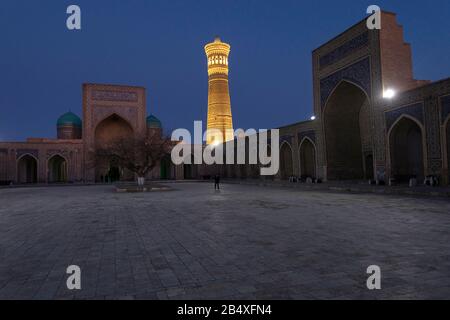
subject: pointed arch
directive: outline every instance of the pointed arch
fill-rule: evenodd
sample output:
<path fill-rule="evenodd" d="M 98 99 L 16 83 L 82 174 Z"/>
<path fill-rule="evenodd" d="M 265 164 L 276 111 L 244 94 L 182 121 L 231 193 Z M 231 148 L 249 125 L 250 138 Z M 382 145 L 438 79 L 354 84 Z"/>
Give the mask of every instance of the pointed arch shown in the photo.
<path fill-rule="evenodd" d="M 400 182 L 407 182 L 412 178 L 423 179 L 426 174 L 426 142 L 425 129 L 419 120 L 407 114 L 401 114 L 388 130 L 387 137 L 387 144 L 388 166 L 390 170 L 390 176 Z"/>
<path fill-rule="evenodd" d="M 96 126 L 94 131 L 95 139 L 96 144 L 108 142 L 118 138 L 127 137 L 134 135 L 133 127 L 128 120 L 116 113 L 111 113 L 111 114 L 102 119 Z"/>
<path fill-rule="evenodd" d="M 63 156 L 58 153 L 53 155 L 48 159 L 47 164 L 48 175 L 47 178 L 48 183 L 62 183 L 68 181 L 68 163 L 67 159 Z"/>
<path fill-rule="evenodd" d="M 21 155 L 17 160 L 17 182 L 21 184 L 32 184 L 37 183 L 38 179 L 38 158 L 31 154 L 27 153 Z"/>
<path fill-rule="evenodd" d="M 332 91 L 327 100 L 323 110 L 323 128 L 326 150 L 327 176 L 328 180 L 358 180 L 364 178 L 364 165 L 361 132 L 360 113 L 363 106 L 370 103 L 369 97 L 365 90 L 359 85 L 347 79 L 342 79 Z"/>
<path fill-rule="evenodd" d="M 323 113 L 327 106 L 330 99 L 341 84 L 346 83 L 350 84 L 358 88 L 365 94 L 366 98 L 370 101 L 370 99 L 369 95 L 363 87 L 359 84 L 354 81 L 351 80 L 346 78 L 343 78 L 336 84 L 330 92 L 323 105 Z"/>
<path fill-rule="evenodd" d="M 94 140 L 95 148 L 105 147 L 110 143 L 118 139 L 127 138 L 132 138 L 135 134 L 132 125 L 125 119 L 117 113 L 111 113 L 97 124 L 94 131 Z M 114 158 L 107 161 L 106 159 L 100 163 L 96 163 L 95 172 L 95 178 L 97 182 L 124 180 L 129 180 L 133 179 L 133 174 L 124 168 L 118 167 Z"/>
<path fill-rule="evenodd" d="M 288 180 L 287 179 L 294 174 L 293 169 L 293 149 L 291 145 L 286 141 L 283 141 L 280 146 L 280 178 L 284 180 Z"/>
<path fill-rule="evenodd" d="M 316 153 L 317 151 L 315 143 L 308 137 L 304 137 L 301 141 L 299 145 L 299 158 L 300 176 L 302 179 L 311 178 L 316 178 L 316 169 L 317 165 L 316 160 Z"/>

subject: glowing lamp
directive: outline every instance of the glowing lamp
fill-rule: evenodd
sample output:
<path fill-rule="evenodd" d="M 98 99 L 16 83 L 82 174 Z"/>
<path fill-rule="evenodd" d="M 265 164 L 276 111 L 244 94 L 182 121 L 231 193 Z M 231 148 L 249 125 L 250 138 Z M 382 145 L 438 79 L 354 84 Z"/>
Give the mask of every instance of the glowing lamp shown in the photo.
<path fill-rule="evenodd" d="M 392 99 L 396 94 L 395 90 L 391 89 L 386 89 L 383 93 L 383 98 L 388 99 Z"/>

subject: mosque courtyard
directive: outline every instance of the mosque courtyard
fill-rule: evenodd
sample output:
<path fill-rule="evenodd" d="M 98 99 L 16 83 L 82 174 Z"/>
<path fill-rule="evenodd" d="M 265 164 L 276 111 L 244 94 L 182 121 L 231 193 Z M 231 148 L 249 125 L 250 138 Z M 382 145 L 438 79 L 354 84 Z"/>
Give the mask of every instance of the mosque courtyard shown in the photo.
<path fill-rule="evenodd" d="M 355 194 L 224 184 L 220 193 L 209 183 L 184 182 L 169 184 L 174 191 L 142 193 L 115 193 L 113 186 L 70 186 L 0 189 L 0 299 L 421 299 L 444 299 L 450 297 L 450 202 L 446 199 L 391 195 Z M 381 268 L 381 290 L 367 290 L 367 268 L 374 264 Z M 66 270 L 72 264 L 81 268 L 81 290 L 68 290 L 66 283 L 68 276 Z"/>

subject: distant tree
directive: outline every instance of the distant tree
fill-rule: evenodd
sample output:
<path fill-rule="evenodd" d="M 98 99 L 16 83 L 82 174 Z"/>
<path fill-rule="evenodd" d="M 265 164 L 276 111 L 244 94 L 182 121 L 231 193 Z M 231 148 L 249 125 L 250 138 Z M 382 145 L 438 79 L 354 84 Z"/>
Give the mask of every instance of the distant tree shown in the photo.
<path fill-rule="evenodd" d="M 156 167 L 167 154 L 170 154 L 173 144 L 170 138 L 161 134 L 160 132 L 156 131 L 144 137 L 126 137 L 115 139 L 97 148 L 93 153 L 93 167 L 97 166 L 112 159 L 119 167 L 127 169 L 137 175 L 139 186 L 144 184 L 146 174 Z"/>

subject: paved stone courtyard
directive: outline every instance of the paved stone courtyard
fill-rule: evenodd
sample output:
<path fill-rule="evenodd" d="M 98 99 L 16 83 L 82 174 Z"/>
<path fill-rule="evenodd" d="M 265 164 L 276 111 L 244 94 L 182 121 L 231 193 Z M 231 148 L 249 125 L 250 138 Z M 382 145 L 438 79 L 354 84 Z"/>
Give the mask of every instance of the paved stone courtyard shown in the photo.
<path fill-rule="evenodd" d="M 225 184 L 220 192 L 215 192 L 209 183 L 177 183 L 172 185 L 174 192 L 114 194 L 112 186 L 86 186 L 0 189 L 0 299 L 43 299 L 257 299 L 389 299 L 450 298 L 450 202 L 444 199 L 420 198 L 379 195 L 361 195 Z M 69 291 L 66 286 L 66 268 L 73 264 L 81 267 L 82 291 Z M 380 265 L 382 273 L 382 291 L 369 291 L 366 287 L 368 265 Z"/>

